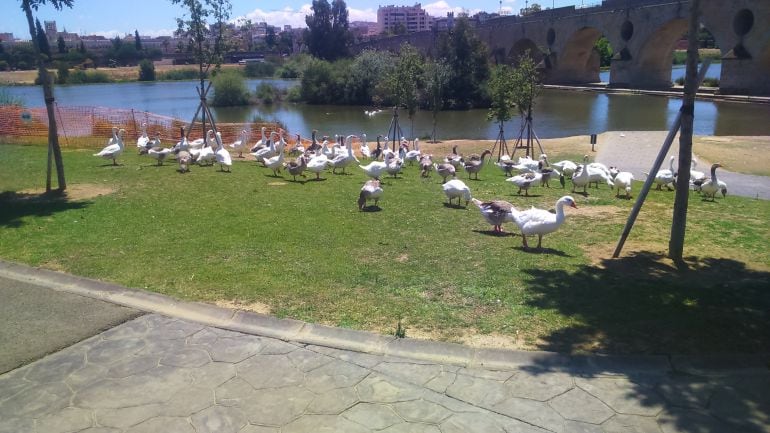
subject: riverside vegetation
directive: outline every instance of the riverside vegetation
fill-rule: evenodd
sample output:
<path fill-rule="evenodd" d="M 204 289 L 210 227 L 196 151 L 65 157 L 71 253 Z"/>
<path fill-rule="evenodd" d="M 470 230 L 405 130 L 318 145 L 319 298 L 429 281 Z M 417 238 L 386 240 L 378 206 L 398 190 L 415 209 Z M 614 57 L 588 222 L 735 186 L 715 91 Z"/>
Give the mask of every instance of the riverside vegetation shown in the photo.
<path fill-rule="evenodd" d="M 664 257 L 674 194 L 652 191 L 621 259 L 608 260 L 633 201 L 616 199 L 609 188 L 590 189 L 587 197 L 576 195 L 579 209 L 571 209 L 562 230 L 546 238 L 542 253 L 521 250 L 518 235 L 495 236 L 476 209 L 446 206 L 439 177 L 421 178 L 416 167 L 406 167 L 402 178 L 385 180 L 380 212 L 359 212 L 354 203 L 365 177 L 358 169 L 346 175 L 322 174 L 323 181 L 292 182 L 290 176 L 277 177 L 252 161 L 236 161 L 230 174 L 195 166 L 190 174 L 178 175 L 173 164 L 161 166 L 128 150 L 120 159 L 121 167 L 104 166 L 91 155 L 93 149 L 65 149 L 72 198 L 50 199 L 35 193 L 46 146 L 1 145 L 0 164 L 14 169 L 0 172 L 0 257 L 186 299 L 256 308 L 277 316 L 392 334 L 400 321 L 407 336 L 569 352 L 658 353 L 748 353 L 764 351 L 770 343 L 769 251 L 770 202 L 730 196 L 710 204 L 691 194 L 686 250 L 688 270 L 677 270 Z M 517 197 L 498 167 L 488 165 L 480 174 L 481 181 L 467 181 L 477 199 L 507 199 L 516 206 L 550 208 L 565 190 L 540 188 L 529 198 Z M 572 143 L 558 148 L 553 141 L 546 144 L 552 159 L 579 159 L 586 150 Z M 465 153 L 477 151 L 492 142 L 474 142 L 459 149 Z M 442 156 L 449 148 L 432 148 L 426 142 L 422 149 Z"/>

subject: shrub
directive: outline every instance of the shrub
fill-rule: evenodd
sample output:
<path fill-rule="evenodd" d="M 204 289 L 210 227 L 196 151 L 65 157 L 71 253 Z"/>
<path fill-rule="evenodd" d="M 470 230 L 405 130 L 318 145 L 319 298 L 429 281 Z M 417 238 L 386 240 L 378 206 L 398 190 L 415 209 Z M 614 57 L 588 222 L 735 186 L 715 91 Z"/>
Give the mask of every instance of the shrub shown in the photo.
<path fill-rule="evenodd" d="M 276 69 L 275 64 L 268 62 L 248 62 L 244 69 L 244 73 L 246 77 L 253 78 L 257 78 L 270 77 L 274 76 Z"/>
<path fill-rule="evenodd" d="M 263 82 L 258 85 L 256 89 L 255 96 L 261 103 L 266 104 L 271 104 L 274 102 L 279 102 L 282 98 L 283 94 L 280 89 L 271 84 Z"/>
<path fill-rule="evenodd" d="M 156 76 L 154 64 L 151 60 L 143 59 L 139 64 L 139 76 L 138 81 L 156 81 Z"/>
<path fill-rule="evenodd" d="M 166 81 L 186 80 L 190 80 L 199 79 L 199 71 L 195 69 L 176 69 L 163 72 L 157 74 L 157 80 Z"/>
<path fill-rule="evenodd" d="M 67 65 L 65 64 L 60 64 L 58 68 L 57 69 L 57 84 L 66 84 L 68 80 L 69 76 L 69 69 Z"/>
<path fill-rule="evenodd" d="M 216 106 L 229 106 L 248 105 L 249 101 L 249 93 L 246 87 L 245 81 L 242 75 L 236 72 L 224 71 L 219 73 L 212 79 L 214 92 L 214 95 L 211 101 L 211 105 Z"/>
<path fill-rule="evenodd" d="M 99 83 L 108 83 L 113 82 L 106 73 L 101 71 L 93 71 L 75 70 L 70 74 L 66 84 L 76 84 Z"/>
<path fill-rule="evenodd" d="M 705 87 L 719 87 L 720 83 L 720 81 L 718 78 L 708 77 L 706 78 L 705 78 L 702 84 Z"/>

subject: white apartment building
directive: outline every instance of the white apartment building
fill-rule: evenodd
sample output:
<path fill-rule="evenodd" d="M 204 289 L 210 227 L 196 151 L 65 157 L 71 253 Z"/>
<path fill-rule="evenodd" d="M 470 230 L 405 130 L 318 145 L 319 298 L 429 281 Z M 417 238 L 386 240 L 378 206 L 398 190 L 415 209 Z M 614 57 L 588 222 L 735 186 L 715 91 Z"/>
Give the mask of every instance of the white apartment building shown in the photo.
<path fill-rule="evenodd" d="M 420 3 L 417 3 L 413 6 L 397 6 L 391 5 L 378 7 L 377 22 L 380 32 L 393 32 L 402 24 L 408 33 L 430 30 L 432 26 L 432 20 L 434 19 L 423 10 Z"/>

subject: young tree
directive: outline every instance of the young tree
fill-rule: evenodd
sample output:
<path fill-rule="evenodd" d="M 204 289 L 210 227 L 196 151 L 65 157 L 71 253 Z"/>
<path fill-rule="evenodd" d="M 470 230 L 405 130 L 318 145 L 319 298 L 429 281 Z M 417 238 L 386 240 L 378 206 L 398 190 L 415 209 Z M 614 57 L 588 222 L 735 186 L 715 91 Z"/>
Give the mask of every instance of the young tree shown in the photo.
<path fill-rule="evenodd" d="M 154 64 L 151 60 L 147 59 L 143 59 L 139 64 L 140 69 L 138 81 L 156 81 L 156 74 Z"/>
<path fill-rule="evenodd" d="M 528 49 L 519 59 L 518 65 L 513 71 L 512 77 L 513 81 L 512 87 L 511 100 L 518 108 L 521 115 L 525 121 L 527 138 L 526 145 L 526 155 L 530 157 L 533 153 L 532 135 L 532 113 L 536 97 L 540 94 L 542 87 L 540 74 L 536 67 L 536 65 L 530 54 Z"/>
<path fill-rule="evenodd" d="M 65 54 L 66 52 L 66 44 L 63 37 L 60 34 L 57 39 L 57 50 L 59 54 Z"/>
<path fill-rule="evenodd" d="M 410 123 L 410 135 L 413 135 L 413 117 L 418 107 L 420 92 L 423 86 L 422 80 L 423 76 L 424 64 L 422 57 L 414 47 L 405 42 L 400 48 L 395 67 L 387 78 L 388 86 L 390 91 L 398 105 L 406 107 Z"/>
<path fill-rule="evenodd" d="M 447 64 L 440 61 L 434 61 L 426 64 L 424 79 L 425 85 L 425 91 L 427 103 L 431 110 L 433 115 L 433 126 L 431 138 L 434 143 L 437 141 L 437 120 L 439 111 L 443 108 L 444 103 L 443 99 L 451 73 Z"/>
<path fill-rule="evenodd" d="M 58 134 L 54 110 L 54 99 L 51 81 L 48 77 L 45 63 L 40 56 L 41 53 L 35 27 L 35 19 L 31 10 L 38 10 L 39 5 L 47 3 L 47 0 L 21 0 L 21 7 L 25 14 L 32 42 L 33 49 L 37 57 L 37 61 L 39 74 L 42 80 L 42 84 L 49 125 L 48 142 L 48 164 L 47 171 L 46 192 L 51 192 L 51 163 L 53 158 L 57 170 L 58 191 L 62 192 L 66 189 L 66 185 L 63 162 L 60 148 L 58 140 Z M 65 6 L 71 8 L 74 0 L 50 0 L 50 4 L 60 11 Z"/>
<path fill-rule="evenodd" d="M 135 44 L 135 48 L 137 52 L 143 51 L 142 50 L 142 43 L 139 35 L 138 30 L 135 30 L 135 38 L 134 40 Z"/>

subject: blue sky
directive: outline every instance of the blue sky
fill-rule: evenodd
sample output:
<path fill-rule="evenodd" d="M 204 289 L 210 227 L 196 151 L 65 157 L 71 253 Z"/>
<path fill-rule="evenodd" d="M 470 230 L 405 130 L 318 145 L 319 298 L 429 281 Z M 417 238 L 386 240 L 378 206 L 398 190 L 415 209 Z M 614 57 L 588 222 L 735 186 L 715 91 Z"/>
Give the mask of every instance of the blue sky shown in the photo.
<path fill-rule="evenodd" d="M 57 11 L 49 5 L 42 5 L 36 16 L 41 20 L 56 20 L 58 29 L 81 34 L 98 34 L 110 37 L 127 34 L 139 30 L 140 35 L 154 36 L 170 34 L 176 27 L 175 19 L 184 13 L 179 5 L 172 5 L 170 0 L 131 0 L 127 1 L 105 0 L 74 0 L 74 8 Z M 282 26 L 288 24 L 294 27 L 304 27 L 304 16 L 309 13 L 312 0 L 277 0 L 261 1 L 231 0 L 233 19 L 248 18 L 255 22 L 265 21 L 272 25 Z M 432 16 L 445 16 L 448 11 L 467 11 L 472 14 L 479 11 L 496 12 L 501 8 L 500 0 L 427 0 L 420 3 Z M 350 0 L 346 2 L 349 9 L 350 21 L 376 21 L 376 12 L 379 5 L 413 6 L 418 1 L 385 0 L 381 1 Z M 6 4 L 16 4 L 16 8 L 4 7 L 6 12 L 0 15 L 0 32 L 12 32 L 16 38 L 29 38 L 23 13 L 18 6 L 21 2 L 5 0 Z M 584 1 L 575 0 L 540 0 L 542 7 L 594 4 L 599 0 Z M 517 11 L 525 6 L 525 0 L 502 0 L 503 10 Z"/>

